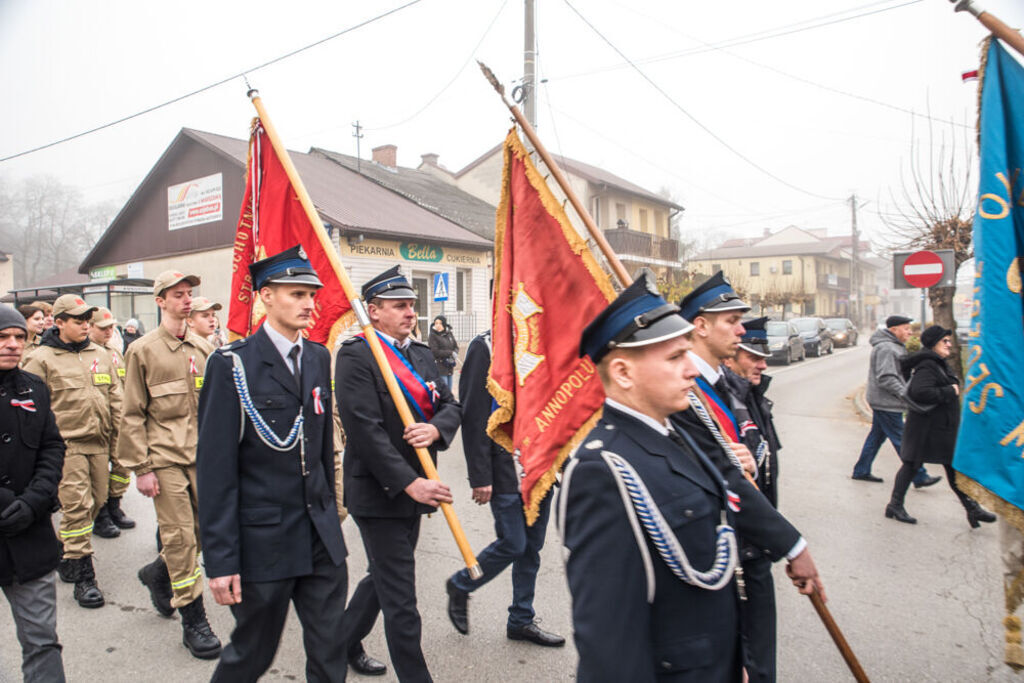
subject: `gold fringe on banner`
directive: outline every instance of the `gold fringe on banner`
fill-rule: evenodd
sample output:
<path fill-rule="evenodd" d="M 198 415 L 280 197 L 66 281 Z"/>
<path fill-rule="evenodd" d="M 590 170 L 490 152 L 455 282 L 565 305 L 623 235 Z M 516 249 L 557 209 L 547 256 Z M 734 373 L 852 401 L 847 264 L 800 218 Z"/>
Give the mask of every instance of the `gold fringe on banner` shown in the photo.
<path fill-rule="evenodd" d="M 501 283 L 501 263 L 498 255 L 502 254 L 507 228 L 507 217 L 510 198 L 508 156 L 510 152 L 523 161 L 527 178 L 541 200 L 543 208 L 559 223 L 563 236 L 574 254 L 580 259 L 607 301 L 613 301 L 616 295 L 608 274 L 602 269 L 585 241 L 573 226 L 563 208 L 532 161 L 530 154 L 518 136 L 517 129 L 513 126 L 507 135 L 503 149 L 502 193 L 496 214 L 494 283 Z M 559 451 L 553 463 L 535 484 L 529 493 L 529 502 L 524 508 L 527 524 L 532 525 L 538 516 L 540 503 L 553 485 L 564 462 L 600 419 L 602 412 L 600 408 L 587 419 Z M 487 433 L 497 443 L 511 453 L 515 450 L 512 440 L 501 427 L 513 419 L 515 411 L 515 396 L 488 376 L 487 387 L 498 406 L 488 420 Z M 505 311 L 494 311 L 494 317 Z"/>

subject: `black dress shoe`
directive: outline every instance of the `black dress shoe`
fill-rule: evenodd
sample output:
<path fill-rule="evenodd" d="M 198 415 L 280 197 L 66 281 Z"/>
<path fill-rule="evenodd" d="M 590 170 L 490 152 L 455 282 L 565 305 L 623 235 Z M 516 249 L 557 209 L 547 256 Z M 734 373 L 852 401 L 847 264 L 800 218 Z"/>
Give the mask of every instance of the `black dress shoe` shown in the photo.
<path fill-rule="evenodd" d="M 851 476 L 852 480 L 880 483 L 884 481 L 882 478 L 873 475 L 869 473 L 862 475 L 855 475 Z"/>
<path fill-rule="evenodd" d="M 521 627 L 508 627 L 507 632 L 508 639 L 513 640 L 523 640 L 547 647 L 562 647 L 565 643 L 565 639 L 559 635 L 545 631 L 538 626 L 535 621 Z"/>
<path fill-rule="evenodd" d="M 920 481 L 914 481 L 913 484 L 916 489 L 928 487 L 933 485 L 941 481 L 942 477 L 940 476 L 927 476 Z"/>
<path fill-rule="evenodd" d="M 354 656 L 350 655 L 348 661 L 350 667 L 358 674 L 368 676 L 381 676 L 385 674 L 387 670 L 386 664 L 368 655 L 364 651 Z"/>
<path fill-rule="evenodd" d="M 891 503 L 886 506 L 885 513 L 885 517 L 897 520 L 897 521 L 910 524 L 916 524 L 917 520 L 908 514 L 903 506 Z"/>
<path fill-rule="evenodd" d="M 468 634 L 468 605 L 469 593 L 457 588 L 450 577 L 446 584 L 446 589 L 448 596 L 448 601 L 447 612 L 452 624 L 459 633 L 464 634 Z"/>

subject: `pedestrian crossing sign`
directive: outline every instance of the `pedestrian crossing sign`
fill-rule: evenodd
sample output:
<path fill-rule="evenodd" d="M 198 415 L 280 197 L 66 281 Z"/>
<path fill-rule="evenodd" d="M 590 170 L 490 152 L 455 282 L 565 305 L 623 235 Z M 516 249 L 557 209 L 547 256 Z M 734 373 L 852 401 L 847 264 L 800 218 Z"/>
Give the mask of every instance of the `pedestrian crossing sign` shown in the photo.
<path fill-rule="evenodd" d="M 446 271 L 445 273 L 436 273 L 433 277 L 433 301 L 438 302 L 447 301 L 449 298 L 449 275 Z"/>

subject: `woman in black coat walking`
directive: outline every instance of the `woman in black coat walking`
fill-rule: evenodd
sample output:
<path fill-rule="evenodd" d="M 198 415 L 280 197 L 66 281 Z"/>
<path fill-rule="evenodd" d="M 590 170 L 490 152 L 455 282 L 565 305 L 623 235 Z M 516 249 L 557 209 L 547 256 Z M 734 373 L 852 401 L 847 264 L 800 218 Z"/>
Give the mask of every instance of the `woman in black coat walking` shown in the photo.
<path fill-rule="evenodd" d="M 452 377 L 457 360 L 458 346 L 451 328 L 443 315 L 438 315 L 433 319 L 428 339 L 428 344 L 433 354 L 435 362 L 442 380 L 452 389 Z"/>
<path fill-rule="evenodd" d="M 977 528 L 980 522 L 994 522 L 997 518 L 956 487 L 956 473 L 952 465 L 960 416 L 959 381 L 945 361 L 951 354 L 952 331 L 933 324 L 921 334 L 922 350 L 901 359 L 901 370 L 908 383 L 907 395 L 911 402 L 906 421 L 899 455 L 903 463 L 896 476 L 891 501 L 886 507 L 885 516 L 904 523 L 915 524 L 917 520 L 909 515 L 904 507 L 905 496 L 914 475 L 925 462 L 944 465 L 948 482 L 966 510 L 968 522 L 972 528 Z"/>

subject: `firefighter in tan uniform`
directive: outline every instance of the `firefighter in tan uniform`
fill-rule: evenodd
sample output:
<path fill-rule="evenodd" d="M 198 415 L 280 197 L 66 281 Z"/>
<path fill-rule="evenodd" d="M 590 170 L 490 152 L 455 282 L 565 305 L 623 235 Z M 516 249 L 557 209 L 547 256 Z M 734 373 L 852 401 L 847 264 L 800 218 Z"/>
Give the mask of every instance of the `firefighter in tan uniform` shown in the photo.
<path fill-rule="evenodd" d="M 217 327 L 216 311 L 222 310 L 221 304 L 216 303 L 205 297 L 194 297 L 191 310 L 187 320 L 189 328 L 196 334 L 216 348 L 217 345 L 213 344 L 211 340 L 216 333 Z"/>
<path fill-rule="evenodd" d="M 119 537 L 121 530 L 134 528 L 137 524 L 120 509 L 120 502 L 130 484 L 130 471 L 117 460 L 116 448 L 112 447 L 110 453 L 110 465 L 109 488 L 106 504 L 102 507 L 95 521 L 93 534 L 105 538 Z M 115 371 L 112 375 L 112 380 L 122 385 L 125 374 L 124 357 L 113 334 L 117 321 L 110 310 L 104 307 L 98 307 L 92 316 L 89 337 L 94 343 L 108 351 Z"/>
<path fill-rule="evenodd" d="M 153 605 L 161 615 L 169 617 L 177 608 L 182 616 L 183 642 L 194 657 L 205 659 L 217 658 L 222 645 L 209 626 L 203 603 L 203 582 L 198 561 L 199 545 L 195 453 L 197 437 L 197 407 L 210 345 L 189 329 L 187 322 L 192 306 L 192 287 L 200 284 L 200 277 L 175 271 L 165 271 L 156 278 L 153 291 L 162 316 L 159 327 L 130 344 L 126 354 L 125 407 L 117 459 L 136 474 L 136 488 L 154 501 L 162 549 L 156 560 L 139 570 L 139 580 L 149 589 Z"/>
<path fill-rule="evenodd" d="M 95 309 L 77 295 L 69 294 L 58 298 L 52 307 L 56 325 L 44 333 L 40 345 L 25 362 L 24 370 L 37 375 L 45 381 L 51 392 L 51 406 L 67 448 L 58 495 L 63 512 L 58 534 L 63 544 L 63 558 L 58 571 L 63 581 L 75 584 L 74 597 L 81 607 L 94 608 L 104 606 L 104 597 L 96 583 L 92 559 L 93 551 L 91 541 L 95 519 L 107 499 L 109 451 L 117 442 L 122 403 L 122 393 L 110 355 L 89 339 L 90 318 Z"/>

